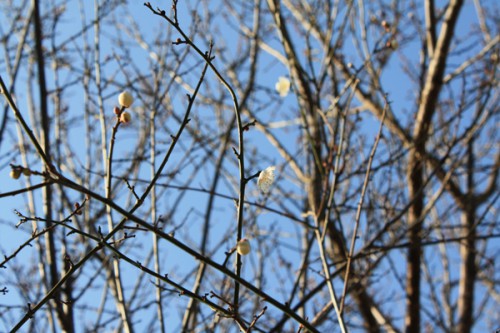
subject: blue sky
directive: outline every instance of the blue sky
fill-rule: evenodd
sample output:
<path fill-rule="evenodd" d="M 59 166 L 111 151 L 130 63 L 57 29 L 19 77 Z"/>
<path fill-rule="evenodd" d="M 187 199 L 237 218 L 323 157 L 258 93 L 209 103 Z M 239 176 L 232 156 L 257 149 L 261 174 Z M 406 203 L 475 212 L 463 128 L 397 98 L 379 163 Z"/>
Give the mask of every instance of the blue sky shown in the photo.
<path fill-rule="evenodd" d="M 103 70 L 103 77 L 111 77 L 122 84 L 135 77 L 135 67 L 151 75 L 155 74 L 150 69 L 151 56 L 126 34 L 125 28 L 131 24 L 127 15 L 131 14 L 150 42 L 169 28 L 159 17 L 151 14 L 141 1 L 131 1 L 126 12 L 119 8 L 102 26 L 101 60 L 112 59 Z M 389 95 L 395 115 L 404 125 L 413 123 L 411 116 L 415 111 L 415 87 L 405 75 L 401 65 L 404 58 L 414 63 L 418 62 L 420 45 L 413 41 L 407 44 L 400 40 L 401 47 L 393 53 L 381 80 Z M 246 229 L 262 248 L 262 254 L 270 253 L 276 241 L 288 245 L 282 247 L 282 256 L 293 263 L 302 241 L 293 237 L 297 226 L 281 216 L 256 210 L 249 211 Z M 207 194 L 188 190 L 168 227 L 194 248 L 198 247 Z M 26 199 L 20 196 L 0 199 L 0 204 L 4 213 L 0 218 L 0 251 L 10 253 L 32 234 L 29 224 L 17 229 L 13 226 L 18 220 L 13 209 L 26 210 Z M 206 153 L 202 149 L 192 154 L 189 162 L 182 160 L 183 152 L 195 141 L 186 138 L 172 164 L 168 164 L 168 170 L 176 170 L 179 176 L 173 183 L 179 187 L 194 174 L 198 188 L 208 189 L 211 179 L 211 171 L 208 167 Z M 260 94 L 250 104 L 265 125 L 298 117 L 298 106 L 293 91 L 283 99 L 271 94 Z M 148 126 L 148 105 L 140 104 L 138 82 L 131 82 L 131 88 L 136 100 L 131 110 L 134 121 L 132 126 L 119 129 L 115 156 L 131 157 L 137 149 L 140 126 Z M 0 147 L 0 192 L 8 192 L 24 186 L 24 181 L 9 178 L 9 163 L 22 164 L 15 145 L 17 141 L 15 125 L 12 121 Z M 259 131 L 250 131 L 245 137 L 249 145 L 257 147 L 248 153 L 247 160 L 261 158 L 266 164 L 248 166 L 247 174 L 251 174 L 270 165 L 283 165 L 283 159 Z M 79 116 L 88 110 L 89 105 L 83 105 L 84 95 L 81 82 L 77 81 L 65 96 L 71 115 L 77 123 L 67 139 L 72 147 L 78 147 L 86 134 L 84 124 Z M 224 240 L 226 230 L 234 228 L 234 204 L 231 199 L 216 198 L 210 241 L 213 247 Z M 162 254 L 169 275 L 180 280 L 197 266 L 197 262 L 171 245 L 165 244 Z M 268 54 L 263 53 L 256 82 L 264 89 L 273 90 L 279 76 L 289 76 L 287 67 Z M 237 31 L 219 20 L 212 33 L 216 48 L 226 49 L 228 58 L 237 52 Z M 217 124 L 231 119 L 230 109 L 214 115 L 210 106 L 199 104 L 194 112 L 192 122 L 213 129 L 216 138 Z M 56 40 L 62 42 L 71 36 L 81 27 L 78 6 L 70 3 L 66 8 Z M 219 183 L 218 192 L 232 196 L 238 195 L 232 182 L 237 174 L 236 162 L 229 157 L 224 165 L 224 180 Z M 273 130 L 291 152 L 301 152 L 300 141 L 296 139 L 301 130 L 298 125 Z M 466 1 L 457 30 L 458 34 L 466 36 L 477 22 L 472 1 Z M 269 272 L 270 293 L 281 300 L 280 285 L 285 278 L 273 262 L 266 262 L 265 267 Z M 278 177 L 280 186 L 292 196 L 303 190 L 290 178 L 291 172 L 288 165 Z M 378 122 L 368 112 L 363 112 L 363 138 L 372 141 L 378 129 Z M 178 122 L 169 117 L 160 127 L 159 148 L 164 150 L 168 145 L 168 135 L 178 127 Z M 281 198 L 262 198 L 253 182 L 248 185 L 247 199 L 267 204 L 278 209 Z M 183 110 L 187 105 L 184 88 L 175 86 L 169 96 L 172 109 Z M 141 245 L 150 241 L 151 236 L 138 234 L 129 250 L 131 254 L 141 258 L 150 248 Z M 115 106 L 121 87 L 106 88 L 104 104 L 109 116 L 108 124 L 112 123 L 111 109 Z M 210 72 L 200 93 L 215 92 L 223 96 L 228 96 Z M 166 215 L 172 210 L 179 191 L 174 190 L 161 202 L 159 214 Z M 483 46 L 478 44 L 469 46 L 467 51 L 452 57 L 449 65 L 451 69 Z M 27 105 L 24 83 L 16 86 L 16 97 L 21 112 L 27 117 Z M 185 75 L 191 83 L 196 80 L 201 68 L 194 58 L 189 58 L 183 69 L 197 66 Z M 187 8 L 179 3 L 181 25 L 187 30 L 193 28 Z M 140 277 L 136 269 L 126 269 L 125 285 L 131 289 Z M 243 277 L 253 279 L 258 260 L 249 256 L 249 265 L 244 265 Z M 125 187 L 119 191 L 119 202 L 125 206 L 130 205 L 133 198 Z M 167 317 L 167 321 L 176 320 L 187 300 L 182 299 Z M 142 311 L 141 321 L 145 325 L 156 317 L 149 306 Z M 22 251 L 16 259 L 17 264 L 33 260 L 34 252 Z M 220 263 L 228 246 L 220 246 L 211 258 Z M 93 18 L 93 5 L 91 1 L 84 1 L 88 22 Z M 92 60 L 92 53 L 80 56 L 75 51 L 73 61 Z M 137 176 L 143 179 L 149 178 L 149 166 L 145 164 Z M 123 29 L 113 30 L 109 22 L 113 18 L 124 25 Z M 101 157 L 97 152 L 91 165 L 100 171 Z M 19 304 L 18 299 L 2 297 L 0 304 Z M 60 77 L 62 82 L 70 82 L 77 77 L 68 72 Z M 128 53 L 133 63 L 121 64 L 117 59 Z M 41 215 L 41 190 L 36 190 L 37 208 Z M 362 62 L 352 49 L 352 62 L 358 67 Z M 75 149 L 81 162 L 85 164 L 85 150 Z M 87 294 L 90 303 L 101 296 L 96 292 Z M 402 253 L 395 251 L 394 260 L 401 264 Z M 90 28 L 86 40 L 91 45 L 94 31 Z M 116 44 L 121 38 L 128 42 L 121 50 Z M 117 174 L 128 167 L 127 162 L 117 166 Z M 66 44 L 70 48 L 81 48 L 78 41 Z M 383 184 L 383 175 L 375 175 L 374 181 Z M 223 59 L 215 58 L 216 66 L 224 67 Z M 0 22 L 4 22 L 7 12 L 0 10 Z M 210 10 L 219 11 L 218 3 L 212 2 Z M 300 207 L 291 207 L 292 214 L 300 214 Z M 175 59 L 169 48 L 165 59 Z M 81 195 L 72 193 L 75 201 L 83 200 Z M 0 74 L 4 77 L 5 67 L 0 62 Z M 197 39 L 197 44 L 206 47 L 206 41 Z M 166 177 L 159 182 L 167 185 L 171 180 Z M 413 14 L 422 17 L 423 12 L 420 8 Z M 137 182 L 137 190 L 143 190 L 145 185 Z M 298 43 L 297 48 L 302 52 L 306 45 Z M 183 45 L 172 48 L 181 54 Z M 214 151 L 210 158 L 216 158 L 218 152 L 212 147 Z M 278 45 L 278 39 L 271 41 L 271 45 Z M 410 36 L 413 32 L 409 29 L 404 32 Z M 54 77 L 49 75 L 50 88 Z M 170 7 L 165 1 L 159 6 Z M 379 149 L 387 152 L 388 145 Z M 140 214 L 148 216 L 145 208 Z M 14 287 L 8 295 L 15 295 Z M 33 184 L 40 180 L 32 177 Z M 399 302 L 403 310 L 403 298 Z M 38 161 L 29 162 L 38 166 Z M 102 224 L 105 229 L 105 221 L 98 221 Z M 27 75 L 21 72 L 21 79 Z M 243 73 L 241 80 L 247 79 Z M 325 97 L 325 107 L 329 104 Z M 398 310 L 394 316 L 402 314 Z M 86 318 L 90 323 L 94 318 Z M 263 234 L 271 231 L 275 234 Z M 353 205 L 358 201 L 356 196 Z"/>

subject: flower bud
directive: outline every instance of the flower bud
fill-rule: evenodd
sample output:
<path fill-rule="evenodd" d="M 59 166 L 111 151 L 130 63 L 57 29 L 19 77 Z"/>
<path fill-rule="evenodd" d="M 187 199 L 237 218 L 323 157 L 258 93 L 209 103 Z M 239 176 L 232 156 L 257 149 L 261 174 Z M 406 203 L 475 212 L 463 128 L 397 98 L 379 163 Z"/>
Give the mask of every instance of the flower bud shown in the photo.
<path fill-rule="evenodd" d="M 21 170 L 17 169 L 12 169 L 10 172 L 10 177 L 14 179 L 19 179 L 21 174 Z"/>
<path fill-rule="evenodd" d="M 120 116 L 120 122 L 126 124 L 127 124 L 131 121 L 131 117 L 130 113 L 126 112 L 122 112 Z"/>
<path fill-rule="evenodd" d="M 113 110 L 113 111 L 115 115 L 119 115 L 121 112 L 120 108 L 119 108 L 115 106 Z"/>
<path fill-rule="evenodd" d="M 251 247 L 249 242 L 245 237 L 238 242 L 236 249 L 238 254 L 242 255 L 246 255 L 251 252 Z"/>
<path fill-rule="evenodd" d="M 390 26 L 389 22 L 388 22 L 385 20 L 384 19 L 381 23 L 382 26 L 387 32 L 390 31 L 391 26 Z"/>
<path fill-rule="evenodd" d="M 79 203 L 77 201 L 74 205 L 75 209 L 75 214 L 78 215 L 82 215 L 83 213 Z"/>
<path fill-rule="evenodd" d="M 23 175 L 26 176 L 30 176 L 31 174 L 31 170 L 26 168 L 23 168 L 22 171 Z"/>
<path fill-rule="evenodd" d="M 125 91 L 121 93 L 118 98 L 119 104 L 124 107 L 127 108 L 131 106 L 133 102 L 133 98 L 131 94 Z"/>

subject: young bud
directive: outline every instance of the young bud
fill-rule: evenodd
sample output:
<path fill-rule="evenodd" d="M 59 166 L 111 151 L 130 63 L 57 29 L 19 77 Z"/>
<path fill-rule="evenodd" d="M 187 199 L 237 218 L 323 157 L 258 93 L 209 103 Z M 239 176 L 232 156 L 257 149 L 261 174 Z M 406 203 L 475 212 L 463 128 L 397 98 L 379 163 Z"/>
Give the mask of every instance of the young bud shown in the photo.
<path fill-rule="evenodd" d="M 26 168 L 23 168 L 22 171 L 23 175 L 26 176 L 30 176 L 31 174 L 31 170 Z"/>
<path fill-rule="evenodd" d="M 81 209 L 80 205 L 77 201 L 74 205 L 74 206 L 76 210 L 75 209 L 75 214 L 80 215 L 84 214 L 83 213 Z"/>
<path fill-rule="evenodd" d="M 113 110 L 113 111 L 115 115 L 119 115 L 121 112 L 120 108 L 119 108 L 115 106 Z"/>
<path fill-rule="evenodd" d="M 131 117 L 130 113 L 129 113 L 125 111 L 126 112 L 122 112 L 120 116 L 120 122 L 126 124 L 127 124 L 131 121 Z"/>
<path fill-rule="evenodd" d="M 126 92 L 123 92 L 119 95 L 118 100 L 120 105 L 126 108 L 128 108 L 132 105 L 133 101 L 133 98 L 131 94 L 125 91 Z"/>
<path fill-rule="evenodd" d="M 19 179 L 21 174 L 21 170 L 17 169 L 12 169 L 10 172 L 10 177 L 14 179 Z"/>
<path fill-rule="evenodd" d="M 381 23 L 382 26 L 387 32 L 390 31 L 391 26 L 390 25 L 386 20 L 383 20 Z"/>
<path fill-rule="evenodd" d="M 245 237 L 238 242 L 236 249 L 239 255 L 246 255 L 251 252 L 251 247 L 249 242 Z"/>

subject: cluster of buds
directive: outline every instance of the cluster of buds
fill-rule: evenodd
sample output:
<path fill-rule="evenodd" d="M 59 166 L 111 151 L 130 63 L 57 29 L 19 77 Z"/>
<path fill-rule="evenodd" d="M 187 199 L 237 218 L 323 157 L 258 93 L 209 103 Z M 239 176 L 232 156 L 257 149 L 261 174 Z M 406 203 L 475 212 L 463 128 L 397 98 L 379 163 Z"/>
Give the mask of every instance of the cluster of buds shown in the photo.
<path fill-rule="evenodd" d="M 27 177 L 31 175 L 32 173 L 30 169 L 25 168 L 17 166 L 12 168 L 10 172 L 10 177 L 14 179 L 19 179 L 21 175 L 22 174 Z"/>
<path fill-rule="evenodd" d="M 121 107 L 122 108 L 115 107 L 114 109 L 114 113 L 119 117 L 119 121 L 124 124 L 127 124 L 131 122 L 131 114 L 128 112 L 123 110 L 130 107 L 132 104 L 134 100 L 131 94 L 126 91 L 123 91 L 118 97 L 118 101 Z"/>

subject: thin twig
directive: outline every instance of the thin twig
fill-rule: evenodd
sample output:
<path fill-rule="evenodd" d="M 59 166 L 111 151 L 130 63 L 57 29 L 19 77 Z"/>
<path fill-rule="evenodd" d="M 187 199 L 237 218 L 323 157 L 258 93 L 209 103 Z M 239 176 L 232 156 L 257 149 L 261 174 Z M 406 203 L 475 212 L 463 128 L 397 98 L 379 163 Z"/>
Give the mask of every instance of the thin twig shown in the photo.
<path fill-rule="evenodd" d="M 361 213 L 365 195 L 370 179 L 371 169 L 372 165 L 375 155 L 382 133 L 386 111 L 388 107 L 388 103 L 386 98 L 384 110 L 378 133 L 377 134 L 375 141 L 368 159 L 367 168 L 364 181 L 357 208 L 355 219 L 355 223 L 351 241 L 351 245 L 347 259 L 344 281 L 344 287 L 341 299 L 340 300 L 340 312 L 342 313 L 344 309 L 345 299 L 347 294 L 350 270 L 352 263 L 352 259 L 354 254 L 355 244 L 357 237 L 357 233 L 359 226 L 361 217 Z"/>

